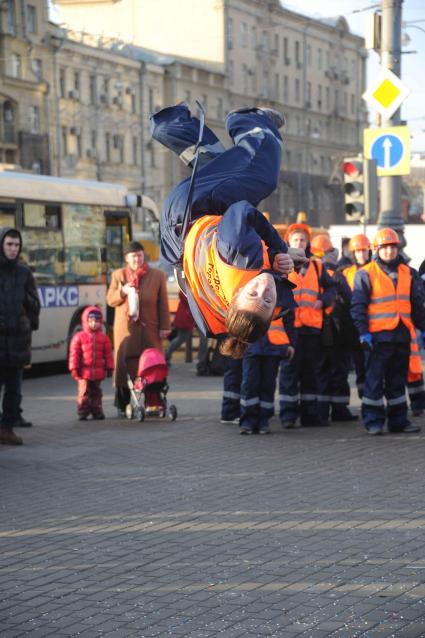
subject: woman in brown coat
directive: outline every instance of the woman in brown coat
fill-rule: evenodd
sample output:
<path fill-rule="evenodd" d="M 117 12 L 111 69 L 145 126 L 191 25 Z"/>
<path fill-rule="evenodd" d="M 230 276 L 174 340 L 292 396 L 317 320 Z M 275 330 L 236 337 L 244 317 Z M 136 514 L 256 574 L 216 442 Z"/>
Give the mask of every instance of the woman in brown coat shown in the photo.
<path fill-rule="evenodd" d="M 107 304 L 115 309 L 115 315 L 113 328 L 115 360 L 114 385 L 116 389 L 115 404 L 119 411 L 123 412 L 130 398 L 127 382 L 127 371 L 133 379 L 136 375 L 138 359 L 144 349 L 152 347 L 162 350 L 162 340 L 170 334 L 170 319 L 165 274 L 158 269 L 150 268 L 144 260 L 144 250 L 142 245 L 138 242 L 133 241 L 128 244 L 124 252 L 126 266 L 113 272 L 110 285 L 107 294 Z M 132 295 L 139 297 L 136 303 L 136 314 L 132 315 L 133 310 Z M 138 294 L 134 295 L 134 289 Z"/>

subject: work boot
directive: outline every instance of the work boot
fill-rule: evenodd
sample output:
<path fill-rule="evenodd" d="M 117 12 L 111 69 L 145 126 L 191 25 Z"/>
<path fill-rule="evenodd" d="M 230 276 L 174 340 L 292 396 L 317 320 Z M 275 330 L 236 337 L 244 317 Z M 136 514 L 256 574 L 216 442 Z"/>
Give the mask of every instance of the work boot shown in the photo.
<path fill-rule="evenodd" d="M 285 420 L 281 422 L 282 427 L 286 429 L 295 429 L 296 425 L 296 421 L 294 420 Z"/>
<path fill-rule="evenodd" d="M 345 405 L 343 409 L 336 410 L 332 410 L 332 414 L 331 419 L 334 422 L 352 422 L 357 421 L 359 417 L 353 414 Z"/>
<path fill-rule="evenodd" d="M 33 426 L 32 422 L 25 420 L 21 414 L 18 418 L 18 419 L 14 425 L 14 427 L 29 428 Z"/>
<path fill-rule="evenodd" d="M 23 445 L 23 440 L 14 433 L 13 430 L 5 428 L 0 428 L 0 444 L 7 445 Z"/>
<path fill-rule="evenodd" d="M 383 434 L 383 430 L 382 426 L 378 425 L 372 425 L 367 428 L 368 435 L 369 434 L 373 436 L 378 436 Z"/>
<path fill-rule="evenodd" d="M 93 420 L 104 420 L 105 418 L 105 414 L 104 416 L 103 412 L 98 412 L 100 413 L 93 413 Z"/>
<path fill-rule="evenodd" d="M 409 422 L 405 426 L 401 431 L 403 433 L 417 433 L 421 431 L 421 429 L 419 426 Z"/>

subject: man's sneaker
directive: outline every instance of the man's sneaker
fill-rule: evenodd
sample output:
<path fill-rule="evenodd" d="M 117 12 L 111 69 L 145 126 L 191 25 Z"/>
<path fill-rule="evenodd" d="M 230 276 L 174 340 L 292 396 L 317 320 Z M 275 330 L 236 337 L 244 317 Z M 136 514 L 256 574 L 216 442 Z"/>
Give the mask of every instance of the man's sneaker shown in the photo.
<path fill-rule="evenodd" d="M 4 428 L 0 428 L 0 444 L 7 445 L 23 445 L 23 440 L 15 434 L 12 430 Z"/>
<path fill-rule="evenodd" d="M 222 418 L 220 421 L 220 423 L 225 424 L 239 424 L 240 420 L 239 418 L 231 419 L 226 419 Z"/>
<path fill-rule="evenodd" d="M 240 430 L 239 434 L 242 435 L 252 435 L 253 433 L 252 429 L 248 428 L 240 428 Z"/>
<path fill-rule="evenodd" d="M 367 428 L 367 430 L 368 434 L 374 436 L 381 435 L 383 434 L 383 430 L 382 426 L 378 425 L 372 425 Z"/>
<path fill-rule="evenodd" d="M 265 427 L 260 427 L 258 431 L 258 434 L 262 435 L 266 435 L 271 434 L 271 431 L 269 426 L 263 426 Z"/>
<path fill-rule="evenodd" d="M 421 431 L 421 429 L 419 426 L 412 423 L 409 423 L 405 425 L 405 427 L 400 431 L 403 433 L 417 433 Z"/>

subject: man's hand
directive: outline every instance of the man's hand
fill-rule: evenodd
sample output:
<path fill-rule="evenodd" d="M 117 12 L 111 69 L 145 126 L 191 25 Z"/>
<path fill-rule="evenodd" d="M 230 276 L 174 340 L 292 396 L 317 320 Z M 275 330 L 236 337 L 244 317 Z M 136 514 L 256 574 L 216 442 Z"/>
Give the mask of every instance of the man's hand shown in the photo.
<path fill-rule="evenodd" d="M 288 253 L 292 259 L 294 263 L 294 268 L 297 272 L 303 265 L 309 261 L 305 254 L 304 249 L 300 248 L 294 248 L 288 247 Z"/>
<path fill-rule="evenodd" d="M 273 270 L 281 274 L 288 274 L 294 270 L 294 264 L 292 259 L 288 253 L 278 253 L 275 257 L 272 266 Z"/>
<path fill-rule="evenodd" d="M 160 330 L 159 333 L 159 335 L 161 339 L 165 339 L 171 334 L 171 330 Z"/>

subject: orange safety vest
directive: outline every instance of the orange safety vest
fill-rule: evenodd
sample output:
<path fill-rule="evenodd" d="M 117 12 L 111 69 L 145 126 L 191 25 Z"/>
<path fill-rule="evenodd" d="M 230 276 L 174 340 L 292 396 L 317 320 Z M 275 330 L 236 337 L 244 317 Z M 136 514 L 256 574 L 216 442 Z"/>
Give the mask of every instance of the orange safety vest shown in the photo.
<path fill-rule="evenodd" d="M 321 261 L 316 261 L 317 270 L 311 259 L 307 269 L 304 275 L 294 272 L 289 275 L 289 280 L 297 286 L 293 292 L 298 307 L 295 308 L 295 327 L 307 326 L 313 328 L 322 329 L 323 323 L 323 309 L 314 309 L 314 304 L 320 298 L 321 290 L 319 286 L 319 279 L 321 275 L 323 267 Z"/>
<path fill-rule="evenodd" d="M 226 312 L 235 294 L 238 290 L 264 270 L 271 267 L 266 246 L 263 241 L 263 266 L 259 269 L 245 270 L 226 263 L 221 259 L 216 248 L 217 228 L 222 216 L 212 215 L 205 215 L 196 221 L 191 228 L 185 240 L 184 248 L 183 265 L 186 280 L 197 306 L 209 328 L 213 334 L 220 334 L 226 331 L 225 324 L 225 318 Z"/>
<path fill-rule="evenodd" d="M 267 337 L 270 343 L 274 345 L 285 345 L 290 343 L 290 341 L 283 324 L 282 318 L 279 318 L 272 321 L 267 333 Z"/>
<path fill-rule="evenodd" d="M 376 262 L 371 262 L 363 267 L 368 273 L 371 284 L 371 293 L 368 309 L 369 331 L 373 333 L 385 330 L 395 330 L 401 320 L 408 329 L 411 337 L 410 347 L 409 372 L 415 375 L 422 372 L 421 362 L 415 329 L 411 317 L 411 304 L 410 300 L 411 282 L 411 275 L 409 267 L 404 264 L 398 265 L 398 272 L 397 289 L 389 276 L 380 268 Z"/>
<path fill-rule="evenodd" d="M 354 290 L 354 282 L 355 276 L 358 270 L 358 266 L 354 264 L 342 270 L 342 274 L 344 275 L 351 290 Z"/>

